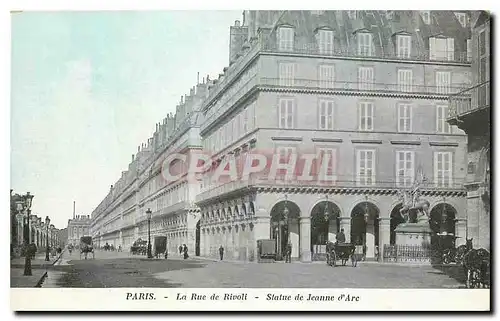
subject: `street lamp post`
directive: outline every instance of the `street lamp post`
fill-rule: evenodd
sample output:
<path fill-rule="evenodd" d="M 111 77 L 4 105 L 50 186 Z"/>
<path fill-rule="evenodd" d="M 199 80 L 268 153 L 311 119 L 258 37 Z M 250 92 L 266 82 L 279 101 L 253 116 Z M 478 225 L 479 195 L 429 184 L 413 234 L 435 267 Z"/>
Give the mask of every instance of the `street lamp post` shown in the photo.
<path fill-rule="evenodd" d="M 31 254 L 30 236 L 31 232 L 30 227 L 30 218 L 32 202 L 34 195 L 32 195 L 28 191 L 27 194 L 22 197 L 23 202 L 21 204 L 21 208 L 26 210 L 26 214 L 25 219 L 28 233 L 25 233 L 24 237 L 26 246 L 25 249 L 25 259 L 24 276 L 32 276 L 31 259 L 32 252 Z"/>
<path fill-rule="evenodd" d="M 45 261 L 50 261 L 49 254 L 50 249 L 49 248 L 49 231 L 50 219 L 47 215 L 45 220 L 46 230 L 46 250 Z"/>
<path fill-rule="evenodd" d="M 324 214 L 324 218 L 326 222 L 327 226 L 326 233 L 326 239 L 325 244 L 328 243 L 329 239 L 329 227 L 330 213 L 329 208 L 328 195 L 326 195 L 326 202 Z"/>
<path fill-rule="evenodd" d="M 285 250 L 286 251 L 285 255 L 288 255 L 287 250 L 288 252 L 288 245 L 291 244 L 290 238 L 290 234 L 289 217 L 289 210 L 287 204 L 287 195 L 285 195 L 285 202 L 283 211 L 283 215 L 287 229 L 287 244 Z"/>
<path fill-rule="evenodd" d="M 150 208 L 146 211 L 148 223 L 148 238 L 147 253 L 147 257 L 149 258 L 153 258 L 152 254 L 151 245 L 150 225 L 152 214 L 152 212 Z"/>

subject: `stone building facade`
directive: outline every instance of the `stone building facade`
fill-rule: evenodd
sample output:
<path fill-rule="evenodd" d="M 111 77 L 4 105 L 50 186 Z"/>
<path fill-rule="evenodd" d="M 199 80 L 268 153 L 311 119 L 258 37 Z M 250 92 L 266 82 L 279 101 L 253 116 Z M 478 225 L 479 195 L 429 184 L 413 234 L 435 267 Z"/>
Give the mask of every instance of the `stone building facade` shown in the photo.
<path fill-rule="evenodd" d="M 90 227 L 91 219 L 89 215 L 74 215 L 74 217 L 68 220 L 67 231 L 67 244 L 71 244 L 74 246 L 80 245 L 80 238 L 83 236 L 90 236 L 90 232 L 89 227 Z"/>
<path fill-rule="evenodd" d="M 150 226 L 152 249 L 155 250 L 155 237 L 160 236 L 167 237 L 167 246 L 170 253 L 176 253 L 180 245 L 186 244 L 188 252 L 191 256 L 199 254 L 199 236 L 196 232 L 196 226 L 199 219 L 199 210 L 194 203 L 195 197 L 199 192 L 199 183 L 189 184 L 186 176 L 173 180 L 169 180 L 164 177 L 164 161 L 172 154 L 179 154 L 188 155 L 193 152 L 201 149 L 201 141 L 197 124 L 199 108 L 207 93 L 208 82 L 203 81 L 191 89 L 189 95 L 182 96 L 174 114 L 169 114 L 162 122 L 157 124 L 153 137 L 149 138 L 146 144 L 139 145 L 137 154 L 132 155 L 132 160 L 127 171 L 122 172 L 122 176 L 116 184 L 112 185 L 109 193 L 97 208 L 92 213 L 91 233 L 94 239 L 94 243 L 103 246 L 106 242 L 116 247 L 121 246 L 125 250 L 129 250 L 131 246 L 137 239 L 148 240 L 148 222 L 146 213 L 149 208 L 152 212 Z M 175 171 L 178 164 L 173 164 L 171 170 Z"/>
<path fill-rule="evenodd" d="M 308 262 L 320 258 L 326 240 L 334 240 L 340 228 L 344 229 L 348 241 L 367 245 L 367 258 L 375 258 L 378 248 L 394 242 L 393 231 L 398 222 L 399 190 L 409 188 L 417 176 L 425 178 L 421 196 L 431 204 L 431 217 L 459 237 L 458 242 L 465 242 L 466 229 L 464 180 L 466 173 L 466 138 L 463 131 L 446 123 L 449 94 L 458 92 L 470 84 L 471 63 L 467 56 L 467 40 L 471 37 L 467 12 L 465 23 L 453 12 L 423 11 L 245 11 L 242 25 L 238 22 L 231 29 L 231 42 L 243 43 L 238 53 L 231 47 L 229 66 L 210 89 L 202 111 L 203 118 L 200 129 L 204 148 L 214 155 L 214 164 L 219 164 L 228 158 L 244 158 L 254 151 L 272 150 L 284 155 L 313 152 L 331 155 L 335 180 L 328 184 L 304 184 L 298 181 L 254 180 L 220 183 L 207 180 L 196 199 L 201 211 L 201 253 L 205 256 L 217 256 L 217 248 L 222 244 L 229 259 L 256 260 L 258 239 L 277 239 L 277 253 L 282 253 L 288 241 L 292 244 L 292 259 Z M 283 214 L 285 206 L 289 212 L 286 220 Z"/>
<path fill-rule="evenodd" d="M 39 251 L 45 251 L 48 242 L 49 246 L 61 246 L 62 242 L 59 236 L 59 230 L 52 224 L 46 225 L 45 220 L 46 219 L 30 213 L 28 218 L 28 212 L 18 209 L 18 202 L 22 202 L 22 196 L 18 194 L 13 194 L 11 189 L 10 201 L 11 223 L 11 239 L 12 251 L 20 253 L 20 249 L 25 241 L 27 240 L 26 233 L 29 235 L 29 243 L 35 243 Z"/>
<path fill-rule="evenodd" d="M 137 238 L 148 239 L 146 209 L 152 210 L 151 237 L 166 236 L 169 251 L 177 252 L 178 245 L 187 244 L 191 255 L 217 257 L 219 247 L 223 245 L 227 259 L 254 261 L 258 256 L 257 240 L 275 239 L 279 258 L 288 242 L 292 243 L 292 259 L 307 262 L 321 258 L 326 240 L 333 241 L 342 227 L 348 241 L 366 244 L 368 259 L 381 258 L 384 245 L 394 243 L 394 230 L 399 222 L 399 191 L 412 188 L 416 179 L 422 180 L 421 196 L 431 204 L 431 219 L 459 238 L 457 242 L 464 242 L 467 229 L 463 183 L 466 175 L 466 137 L 463 131 L 447 123 L 448 96 L 470 86 L 471 63 L 467 51 L 470 35 L 468 12 L 434 11 L 244 11 L 242 22 L 238 21 L 230 29 L 229 64 L 215 80 L 206 79 L 181 100 L 175 113 L 156 126 L 154 136 L 139 147 L 127 170 L 92 214 L 90 230 L 95 242 L 106 242 L 128 248 Z M 252 175 L 247 179 L 216 181 L 217 171 L 232 160 L 243 161 L 252 153 L 279 153 L 286 161 L 291 155 L 312 153 L 333 160 L 328 168 L 332 180 L 304 182 L 293 179 L 281 180 Z M 189 154 L 201 150 L 211 156 L 211 166 L 199 179 L 191 180 L 185 175 L 170 183 L 163 175 L 165 160 L 173 153 Z M 182 169 L 180 163 L 171 163 L 172 168 Z"/>
<path fill-rule="evenodd" d="M 490 119 L 490 66 L 491 62 L 490 57 L 491 50 L 490 39 L 490 16 L 487 12 L 481 11 L 473 13 L 471 20 L 472 37 L 470 41 L 470 55 L 472 59 L 472 86 L 461 92 L 450 97 L 450 112 L 448 122 L 458 127 L 466 132 L 468 139 L 467 152 L 467 173 L 465 185 L 467 192 L 467 237 L 472 239 L 474 247 L 490 249 L 490 207 L 491 203 L 490 184 L 490 136 L 492 129 Z"/>

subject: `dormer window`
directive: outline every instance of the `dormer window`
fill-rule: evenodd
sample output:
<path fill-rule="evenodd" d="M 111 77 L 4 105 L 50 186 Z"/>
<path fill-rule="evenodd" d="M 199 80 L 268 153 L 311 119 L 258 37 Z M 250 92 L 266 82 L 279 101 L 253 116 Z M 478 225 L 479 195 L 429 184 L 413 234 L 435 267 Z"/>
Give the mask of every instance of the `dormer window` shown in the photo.
<path fill-rule="evenodd" d="M 430 12 L 431 11 L 421 11 L 420 13 L 423 21 L 425 24 L 429 24 L 431 23 Z"/>
<path fill-rule="evenodd" d="M 278 40 L 279 46 L 279 50 L 282 51 L 292 51 L 294 46 L 294 29 L 293 27 L 285 26 L 281 26 L 283 27 L 279 27 Z"/>
<path fill-rule="evenodd" d="M 455 51 L 454 44 L 454 38 L 438 37 L 431 37 L 429 40 L 430 59 L 433 60 L 450 61 L 454 60 L 454 55 Z"/>
<path fill-rule="evenodd" d="M 353 10 L 349 10 L 348 12 L 347 10 L 348 17 L 351 19 L 357 19 L 357 11 Z"/>
<path fill-rule="evenodd" d="M 410 58 L 411 54 L 411 36 L 409 35 L 398 35 L 396 36 L 397 42 L 397 57 L 400 58 Z"/>
<path fill-rule="evenodd" d="M 322 29 L 324 30 L 319 30 L 318 37 L 319 35 L 319 50 L 320 54 L 332 54 L 334 49 L 333 42 L 334 37 L 333 30 L 328 30 Z"/>
<path fill-rule="evenodd" d="M 364 33 L 359 33 L 357 34 L 358 46 L 358 54 L 364 56 L 371 56 L 372 52 L 372 34 L 370 33 L 362 32 Z"/>
<path fill-rule="evenodd" d="M 461 25 L 465 28 L 467 25 L 467 17 L 466 13 L 458 12 L 456 12 L 455 15 Z"/>

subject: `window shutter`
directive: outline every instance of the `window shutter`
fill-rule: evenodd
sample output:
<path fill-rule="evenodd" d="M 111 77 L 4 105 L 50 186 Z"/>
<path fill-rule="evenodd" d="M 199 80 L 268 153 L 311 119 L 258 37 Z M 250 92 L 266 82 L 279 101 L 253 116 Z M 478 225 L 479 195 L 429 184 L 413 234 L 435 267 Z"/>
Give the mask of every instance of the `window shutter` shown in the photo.
<path fill-rule="evenodd" d="M 429 49 L 430 59 L 432 60 L 436 60 L 436 38 L 432 37 L 430 38 L 429 39 Z"/>
<path fill-rule="evenodd" d="M 447 51 L 447 59 L 450 61 L 454 60 L 455 49 L 454 48 L 454 38 L 447 38 L 447 43 L 446 47 Z"/>

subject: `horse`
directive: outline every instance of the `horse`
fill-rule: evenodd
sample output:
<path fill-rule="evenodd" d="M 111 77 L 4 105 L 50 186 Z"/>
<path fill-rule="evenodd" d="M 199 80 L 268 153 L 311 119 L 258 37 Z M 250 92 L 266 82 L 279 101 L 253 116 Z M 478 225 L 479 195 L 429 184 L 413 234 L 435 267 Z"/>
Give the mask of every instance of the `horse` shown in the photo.
<path fill-rule="evenodd" d="M 80 260 L 81 258 L 82 252 L 84 255 L 86 261 L 87 257 L 88 253 L 92 253 L 93 258 L 95 258 L 95 255 L 93 247 L 91 245 L 85 244 L 82 248 L 81 246 L 80 256 Z"/>
<path fill-rule="evenodd" d="M 456 249 L 455 254 L 454 261 L 458 264 L 462 264 L 463 262 L 464 257 L 473 247 L 472 242 L 472 238 L 470 239 L 466 239 L 466 243 L 465 245 L 461 245 Z"/>
<path fill-rule="evenodd" d="M 490 253 L 484 248 L 479 249 L 470 249 L 463 257 L 461 262 L 465 272 L 466 278 L 466 288 L 490 287 Z M 472 246 L 472 239 L 467 239 L 467 246 Z"/>

